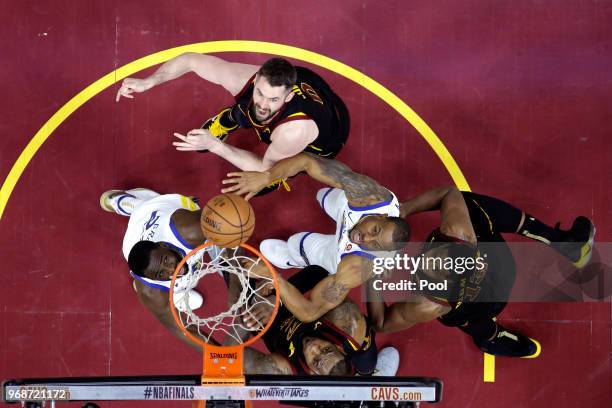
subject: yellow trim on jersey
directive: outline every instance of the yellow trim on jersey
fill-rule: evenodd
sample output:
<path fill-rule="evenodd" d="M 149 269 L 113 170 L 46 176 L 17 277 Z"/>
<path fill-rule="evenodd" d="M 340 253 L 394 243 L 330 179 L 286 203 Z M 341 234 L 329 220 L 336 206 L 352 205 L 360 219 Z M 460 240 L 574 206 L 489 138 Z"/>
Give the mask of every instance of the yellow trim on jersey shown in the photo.
<path fill-rule="evenodd" d="M 307 146 L 313 149 L 318 151 L 322 151 L 322 149 L 315 146 L 311 144 L 312 145 L 309 145 Z"/>
<path fill-rule="evenodd" d="M 364 339 L 363 343 L 364 345 L 362 349 L 365 350 L 369 349 L 369 348 L 371 345 L 371 335 L 369 334 L 365 336 Z"/>
<path fill-rule="evenodd" d="M 293 92 L 300 96 L 303 96 L 303 92 L 302 91 L 298 85 L 294 85 L 292 89 Z"/>
<path fill-rule="evenodd" d="M 197 205 L 196 204 L 190 197 L 182 196 L 181 197 L 181 204 L 184 209 L 189 209 L 187 210 L 193 211 L 197 209 Z"/>
<path fill-rule="evenodd" d="M 180 198 L 181 202 L 181 205 L 183 209 L 189 209 L 189 204 L 188 206 L 187 198 L 185 196 L 181 196 Z"/>
<path fill-rule="evenodd" d="M 298 112 L 287 116 L 286 118 L 289 118 L 299 116 L 308 116 L 304 113 L 302 112 Z"/>

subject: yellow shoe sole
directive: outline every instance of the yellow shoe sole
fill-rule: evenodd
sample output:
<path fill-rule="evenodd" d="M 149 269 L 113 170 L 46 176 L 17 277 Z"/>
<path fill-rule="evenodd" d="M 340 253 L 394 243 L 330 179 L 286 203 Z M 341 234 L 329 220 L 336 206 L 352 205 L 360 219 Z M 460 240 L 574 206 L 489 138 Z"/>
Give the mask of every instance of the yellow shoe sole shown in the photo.
<path fill-rule="evenodd" d="M 578 269 L 580 269 L 587 265 L 590 260 L 591 260 L 593 247 L 594 243 L 594 238 L 596 231 L 596 227 L 592 224 L 591 230 L 590 232 L 588 241 L 582 246 L 581 251 L 581 256 L 579 260 L 573 263 Z"/>
<path fill-rule="evenodd" d="M 105 192 L 100 196 L 99 203 L 100 201 L 100 207 L 104 210 L 108 212 L 115 212 L 115 211 L 111 206 L 109 202 L 110 197 L 115 194 L 123 190 L 110 190 Z"/>
<path fill-rule="evenodd" d="M 542 348 L 539 342 L 532 338 L 528 338 L 536 344 L 536 351 L 531 355 L 522 357 L 520 358 L 527 359 L 534 359 L 538 357 L 541 353 Z"/>

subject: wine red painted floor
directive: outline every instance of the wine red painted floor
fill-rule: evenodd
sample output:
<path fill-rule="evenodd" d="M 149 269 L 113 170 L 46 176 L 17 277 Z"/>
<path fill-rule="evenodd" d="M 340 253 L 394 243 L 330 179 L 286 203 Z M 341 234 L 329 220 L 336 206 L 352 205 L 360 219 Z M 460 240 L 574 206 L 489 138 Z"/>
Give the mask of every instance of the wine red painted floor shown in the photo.
<path fill-rule="evenodd" d="M 0 106 L 0 180 L 4 180 L 36 132 L 69 99 L 102 76 L 138 58 L 176 46 L 216 40 L 259 40 L 295 46 L 334 58 L 370 76 L 401 98 L 431 127 L 452 154 L 473 190 L 503 198 L 551 223 L 561 220 L 566 227 L 576 215 L 585 214 L 597 223 L 599 242 L 612 240 L 612 150 L 610 146 L 612 85 L 612 3 L 599 1 L 519 2 L 455 1 L 314 1 L 297 3 L 272 0 L 256 2 L 226 1 L 63 1 L 45 2 L 0 0 L 0 36 L 2 87 Z M 0 379 L 19 377 L 196 373 L 201 368 L 197 354 L 175 339 L 137 302 L 120 250 L 126 219 L 101 211 L 98 204 L 99 193 L 112 188 L 148 187 L 161 192 L 176 192 L 208 198 L 218 193 L 222 177 L 231 167 L 216 157 L 176 152 L 170 144 L 173 132 L 193 129 L 232 100 L 223 90 L 190 75 L 116 104 L 116 84 L 92 98 L 63 122 L 32 158 L 12 192 L 3 190 L 7 204 L 0 222 L 0 243 L 3 283 L 0 287 Z M 509 305 L 499 320 L 540 340 L 544 350 L 537 360 L 496 359 L 496 382 L 484 383 L 482 355 L 465 335 L 433 322 L 393 336 L 380 336 L 380 345 L 393 345 L 401 351 L 400 375 L 435 376 L 445 380 L 443 407 L 597 407 L 609 405 L 612 388 L 611 305 L 609 301 L 584 303 L 529 303 Z M 354 120 L 349 143 L 338 159 L 375 178 L 404 199 L 432 186 L 453 183 L 448 172 L 418 132 L 392 108 L 358 85 L 327 69 L 315 68 L 345 100 Z M 293 191 L 254 200 L 258 223 L 252 243 L 306 229 L 333 231 L 312 197 L 319 185 L 302 177 L 293 184 Z M 267 55 L 252 53 L 226 53 L 222 57 L 259 64 Z M 423 239 L 433 221 L 428 217 L 414 218 L 415 240 Z M 246 131 L 232 138 L 240 146 L 262 149 Z M 141 403 L 101 403 L 102 407 L 145 406 Z"/>

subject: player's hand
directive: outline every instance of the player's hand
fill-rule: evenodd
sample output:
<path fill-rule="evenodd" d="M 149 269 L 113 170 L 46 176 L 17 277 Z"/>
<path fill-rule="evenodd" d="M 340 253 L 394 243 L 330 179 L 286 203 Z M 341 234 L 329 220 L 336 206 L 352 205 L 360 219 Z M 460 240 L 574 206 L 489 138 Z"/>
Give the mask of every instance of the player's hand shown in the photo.
<path fill-rule="evenodd" d="M 274 305 L 266 302 L 258 302 L 247 310 L 245 307 L 243 314 L 243 323 L 251 330 L 261 330 L 268 322 L 274 310 Z"/>
<path fill-rule="evenodd" d="M 264 280 L 259 280 L 256 285 L 257 286 L 256 291 L 259 296 L 254 296 L 248 310 L 245 306 L 243 310 L 243 323 L 251 330 L 256 329 L 261 330 L 268 322 L 274 310 L 274 303 L 275 299 L 274 292 L 275 288 L 272 283 Z M 262 299 L 262 297 L 266 299 L 267 302 Z"/>
<path fill-rule="evenodd" d="M 121 96 L 128 98 L 134 98 L 133 94 L 134 92 L 139 93 L 143 92 L 153 87 L 152 83 L 146 79 L 127 78 L 123 80 L 121 87 L 117 93 L 116 98 L 117 103 Z"/>
<path fill-rule="evenodd" d="M 185 135 L 178 133 L 174 133 L 175 137 L 179 138 L 181 142 L 176 141 L 172 143 L 178 151 L 190 151 L 211 150 L 213 146 L 221 142 L 217 138 L 213 137 L 209 131 L 204 129 L 193 129 Z"/>
<path fill-rule="evenodd" d="M 239 261 L 240 265 L 243 269 L 243 274 L 247 274 L 249 278 L 259 279 L 264 278 L 269 279 L 273 279 L 272 272 L 271 274 L 270 270 L 263 261 L 259 258 L 256 260 L 249 257 L 242 257 Z"/>
<path fill-rule="evenodd" d="M 253 264 L 249 268 L 250 273 L 250 277 L 256 278 L 264 278 L 271 279 L 273 278 L 272 274 L 267 266 L 263 261 L 259 260 Z"/>
<path fill-rule="evenodd" d="M 245 171 L 247 172 L 233 172 L 227 174 L 228 179 L 223 180 L 221 184 L 234 184 L 221 190 L 222 193 L 232 193 L 240 195 L 245 195 L 245 200 L 248 200 L 254 196 L 260 191 L 271 183 L 269 179 L 269 172 Z"/>
<path fill-rule="evenodd" d="M 405 202 L 400 204 L 400 215 L 398 215 L 402 218 L 404 218 L 412 214 L 411 203 L 412 202 Z"/>
<path fill-rule="evenodd" d="M 260 296 L 265 297 L 272 296 L 275 291 L 275 287 L 273 283 L 265 280 L 261 280 L 257 283 L 257 287 L 256 292 L 258 292 Z"/>

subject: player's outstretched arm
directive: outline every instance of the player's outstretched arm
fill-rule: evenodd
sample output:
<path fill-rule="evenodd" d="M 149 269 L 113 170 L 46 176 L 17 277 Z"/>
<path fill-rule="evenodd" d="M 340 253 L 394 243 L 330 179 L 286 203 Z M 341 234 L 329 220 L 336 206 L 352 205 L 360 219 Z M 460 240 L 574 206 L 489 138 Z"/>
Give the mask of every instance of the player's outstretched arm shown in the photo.
<path fill-rule="evenodd" d="M 173 134 L 182 141 L 172 143 L 178 151 L 194 151 L 207 150 L 225 159 L 243 171 L 263 172 L 282 159 L 290 157 L 302 151 L 310 142 L 316 138 L 316 124 L 310 120 L 296 121 L 285 124 L 274 130 L 272 142 L 263 157 L 243 149 L 227 144 L 212 136 L 208 130 L 202 129 L 193 129 L 185 135 L 175 133 Z"/>
<path fill-rule="evenodd" d="M 201 345 L 194 342 L 187 338 L 176 324 L 171 313 L 169 303 L 169 298 L 166 292 L 146 286 L 139 281 L 136 281 L 137 295 L 142 305 L 146 307 L 160 322 L 165 327 L 177 337 L 200 352 L 202 348 Z M 195 330 L 191 331 L 194 336 L 200 336 L 200 334 Z"/>
<path fill-rule="evenodd" d="M 377 332 L 397 332 L 408 328 L 418 323 L 422 323 L 431 321 L 449 312 L 450 307 L 434 303 L 421 296 L 414 296 L 406 301 L 387 305 L 382 298 L 380 291 L 376 291 L 370 281 L 368 284 L 368 301 L 367 305 L 368 315 L 368 319 Z"/>
<path fill-rule="evenodd" d="M 405 217 L 417 213 L 435 210 L 439 210 L 442 204 L 443 199 L 452 191 L 459 191 L 454 187 L 438 187 L 424 192 L 401 204 L 400 209 L 400 216 Z"/>
<path fill-rule="evenodd" d="M 408 328 L 418 323 L 423 323 L 431 321 L 449 312 L 451 307 L 441 305 L 422 298 L 421 300 L 413 299 L 408 302 L 403 302 L 395 303 L 389 306 L 385 306 L 383 319 L 373 322 L 375 329 L 381 332 L 397 332 Z"/>
<path fill-rule="evenodd" d="M 232 173 L 227 174 L 229 178 L 223 181 L 224 184 L 232 184 L 234 185 L 221 191 L 226 192 L 234 192 L 238 194 L 245 194 L 247 199 L 253 196 L 266 186 L 278 180 L 284 180 L 301 172 L 305 172 L 314 179 L 332 187 L 343 189 L 350 204 L 357 206 L 365 206 L 392 199 L 391 193 L 374 180 L 367 176 L 353 172 L 348 166 L 336 160 L 325 159 L 308 153 L 301 153 L 295 156 L 281 160 L 265 172 L 261 173 L 252 172 Z"/>
<path fill-rule="evenodd" d="M 292 370 L 290 364 L 284 357 L 277 353 L 266 354 L 250 347 L 246 347 L 244 350 L 244 374 L 271 374 L 292 375 Z"/>
<path fill-rule="evenodd" d="M 117 93 L 115 101 L 119 101 L 120 97 L 133 98 L 133 93 L 140 93 L 160 84 L 177 78 L 189 72 L 194 72 L 202 78 L 208 81 L 222 86 L 234 96 L 238 94 L 250 77 L 256 73 L 259 67 L 255 65 L 228 62 L 220 58 L 208 55 L 195 53 L 184 53 L 172 59 L 161 65 L 159 69 L 150 76 L 144 79 L 130 78 L 124 79 L 121 87 Z"/>
<path fill-rule="evenodd" d="M 457 238 L 476 244 L 476 237 L 465 200 L 461 192 L 456 187 L 440 187 L 428 191 L 400 205 L 400 215 L 405 216 L 421 212 L 433 210 L 440 210 L 441 219 L 440 230 L 443 234 Z"/>
<path fill-rule="evenodd" d="M 372 275 L 372 263 L 368 259 L 353 255 L 344 258 L 338 266 L 338 270 L 336 274 L 328 276 L 315 285 L 310 294 L 310 298 L 305 297 L 296 287 L 284 279 L 279 277 L 280 294 L 284 306 L 295 316 L 300 320 L 304 322 L 311 322 L 321 317 L 342 303 L 345 299 L 351 289 L 359 286 Z"/>
<path fill-rule="evenodd" d="M 225 143 L 215 137 L 206 129 L 193 129 L 185 135 L 178 133 L 173 133 L 180 141 L 173 142 L 173 146 L 179 151 L 198 151 L 207 150 L 223 158 L 241 170 L 250 171 L 262 171 L 264 170 L 262 157 L 251 152 Z"/>

